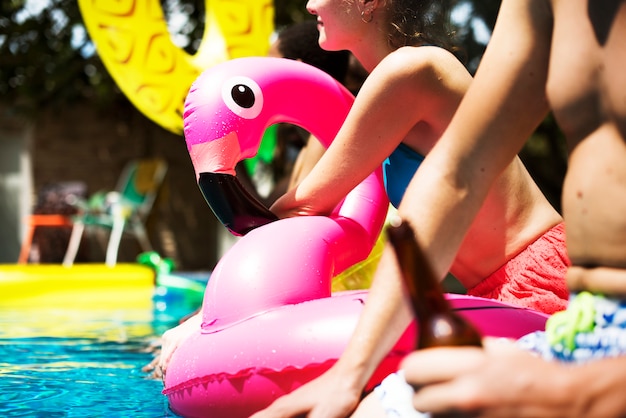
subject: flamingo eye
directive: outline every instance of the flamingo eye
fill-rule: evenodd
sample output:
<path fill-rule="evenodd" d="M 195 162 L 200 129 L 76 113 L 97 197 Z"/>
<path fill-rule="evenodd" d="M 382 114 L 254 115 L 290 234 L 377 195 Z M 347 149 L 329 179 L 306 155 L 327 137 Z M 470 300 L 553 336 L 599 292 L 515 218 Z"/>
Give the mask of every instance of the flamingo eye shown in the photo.
<path fill-rule="evenodd" d="M 253 80 L 247 77 L 241 76 L 229 78 L 223 85 L 222 90 L 222 98 L 229 109 L 237 115 L 246 119 L 255 119 L 260 113 L 263 106 L 263 94 L 258 84 Z"/>

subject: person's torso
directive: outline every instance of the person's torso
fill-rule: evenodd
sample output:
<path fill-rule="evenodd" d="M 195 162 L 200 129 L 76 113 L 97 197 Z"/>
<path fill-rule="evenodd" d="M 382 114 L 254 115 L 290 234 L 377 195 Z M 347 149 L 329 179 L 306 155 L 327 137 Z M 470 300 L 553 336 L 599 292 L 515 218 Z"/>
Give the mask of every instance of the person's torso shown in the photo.
<path fill-rule="evenodd" d="M 472 287 L 501 266 L 562 219 L 545 198 L 532 180 L 520 161 L 516 159 L 496 180 L 472 225 L 451 267 L 451 272 L 467 287 Z M 400 165 L 392 174 L 387 169 L 387 180 L 397 189 L 393 191 L 387 188 L 391 199 L 397 206 L 421 162 L 420 155 L 426 156 L 446 129 L 462 97 L 460 94 L 457 102 L 450 101 L 431 103 L 435 98 L 421 92 L 419 98 L 432 104 L 427 109 L 433 109 L 431 114 L 424 114 L 404 137 L 401 145 L 391 158 L 398 157 Z M 402 49 L 402 53 L 411 53 L 415 51 Z M 410 190 L 419 197 L 420 190 Z"/>
<path fill-rule="evenodd" d="M 523 166 L 520 160 L 516 159 L 497 179 L 469 230 L 463 243 L 451 267 L 451 271 L 466 288 L 473 287 L 508 261 L 553 226 L 560 221 L 560 217 L 541 193 Z M 402 142 L 383 164 L 385 186 L 391 203 L 397 208 L 409 184 L 425 157 Z"/>
<path fill-rule="evenodd" d="M 570 0 L 551 0 L 554 21 L 551 58 L 547 92 L 551 107 L 560 126 L 567 138 L 569 154 L 568 170 L 563 189 L 563 212 L 566 222 L 568 252 L 573 264 L 583 266 L 606 266 L 626 269 L 626 1 Z"/>

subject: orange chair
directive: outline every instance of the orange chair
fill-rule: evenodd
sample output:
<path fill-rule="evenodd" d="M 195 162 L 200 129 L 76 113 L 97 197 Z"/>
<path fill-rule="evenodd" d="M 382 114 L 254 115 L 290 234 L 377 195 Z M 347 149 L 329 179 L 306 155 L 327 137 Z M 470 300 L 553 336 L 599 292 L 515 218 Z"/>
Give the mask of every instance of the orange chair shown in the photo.
<path fill-rule="evenodd" d="M 38 227 L 71 227 L 71 233 L 63 261 L 63 265 L 68 267 L 73 265 L 85 228 L 104 228 L 110 231 L 106 254 L 105 263 L 111 267 L 116 264 L 119 246 L 123 233 L 129 233 L 135 236 L 143 251 L 151 251 L 152 247 L 147 234 L 145 223 L 150 213 L 167 171 L 167 164 L 162 158 L 142 158 L 129 161 L 124 167 L 114 191 L 96 193 L 87 201 L 76 195 L 66 201 L 79 211 L 75 214 L 32 214 L 27 219 L 28 227 L 17 262 L 23 264 L 28 262 L 35 230 Z"/>
<path fill-rule="evenodd" d="M 34 234 L 36 227 L 63 227 L 67 228 L 72 227 L 73 223 L 71 217 L 68 215 L 52 214 L 32 214 L 27 219 L 27 229 L 25 237 L 22 244 L 18 261 L 19 264 L 26 264 L 28 261 L 32 244 Z"/>

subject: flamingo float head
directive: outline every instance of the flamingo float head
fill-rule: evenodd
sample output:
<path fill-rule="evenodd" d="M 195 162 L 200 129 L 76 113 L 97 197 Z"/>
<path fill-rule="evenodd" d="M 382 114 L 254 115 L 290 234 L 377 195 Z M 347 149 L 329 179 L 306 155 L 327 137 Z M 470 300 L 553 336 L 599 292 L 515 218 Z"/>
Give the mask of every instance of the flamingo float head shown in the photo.
<path fill-rule="evenodd" d="M 257 227 L 277 219 L 272 213 L 246 191 L 234 175 L 237 162 L 256 155 L 264 130 L 274 123 L 291 123 L 306 129 L 328 146 L 343 122 L 354 100 L 352 94 L 331 76 L 312 66 L 298 61 L 280 58 L 260 57 L 249 57 L 231 60 L 204 71 L 193 84 L 185 102 L 184 119 L 184 130 L 186 142 L 200 188 L 207 202 L 220 221 L 235 235 L 243 235 Z"/>

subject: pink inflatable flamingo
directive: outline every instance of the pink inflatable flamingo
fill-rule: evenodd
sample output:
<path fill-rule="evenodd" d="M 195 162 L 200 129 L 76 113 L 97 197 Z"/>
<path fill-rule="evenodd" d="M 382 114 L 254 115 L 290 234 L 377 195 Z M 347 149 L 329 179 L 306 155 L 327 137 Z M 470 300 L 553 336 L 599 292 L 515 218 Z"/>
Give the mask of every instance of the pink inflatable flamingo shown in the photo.
<path fill-rule="evenodd" d="M 272 58 L 241 58 L 215 66 L 203 73 L 192 86 L 185 105 L 185 136 L 200 188 L 212 210 L 230 231 L 243 236 L 221 259 L 211 275 L 204 297 L 202 326 L 179 347 L 172 357 L 164 382 L 171 409 L 184 416 L 246 417 L 327 370 L 340 356 L 358 320 L 367 291 L 343 292 L 331 295 L 331 277 L 368 256 L 382 228 L 388 205 L 379 169 L 347 195 L 330 216 L 312 216 L 278 220 L 262 205 L 245 192 L 235 175 L 234 168 L 237 162 L 256 153 L 263 131 L 272 123 L 285 122 L 301 125 L 328 146 L 340 127 L 353 101 L 352 95 L 330 76 L 318 69 L 296 61 Z M 543 327 L 546 315 L 489 300 L 450 295 L 451 303 L 477 325 L 484 334 L 515 338 Z M 396 368 L 399 360 L 414 347 L 415 329 L 410 326 L 369 382 L 371 387 Z"/>

